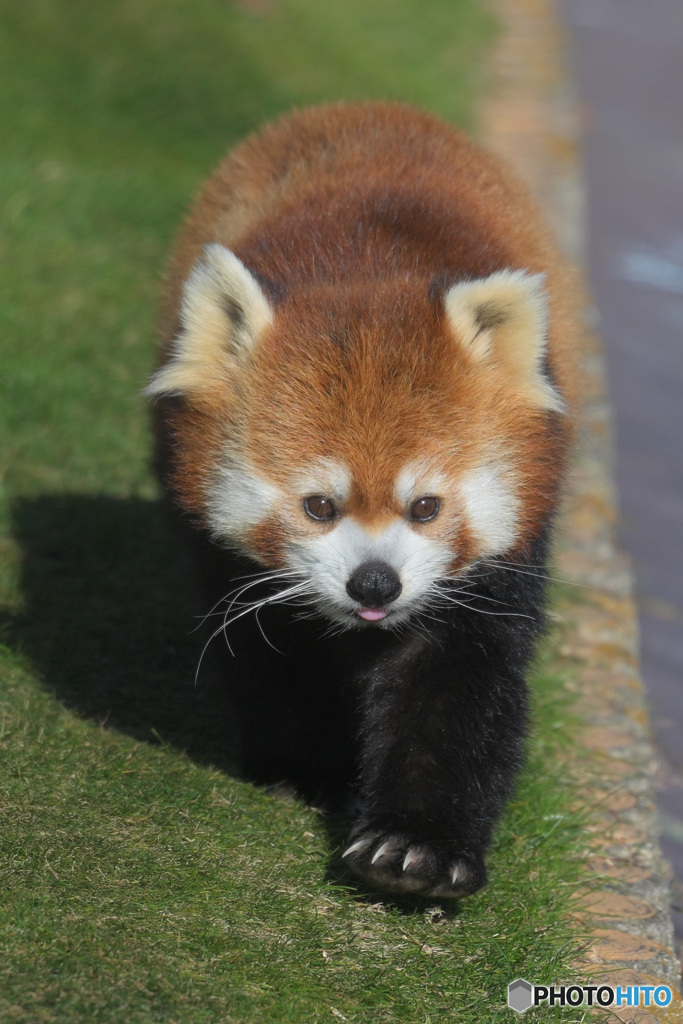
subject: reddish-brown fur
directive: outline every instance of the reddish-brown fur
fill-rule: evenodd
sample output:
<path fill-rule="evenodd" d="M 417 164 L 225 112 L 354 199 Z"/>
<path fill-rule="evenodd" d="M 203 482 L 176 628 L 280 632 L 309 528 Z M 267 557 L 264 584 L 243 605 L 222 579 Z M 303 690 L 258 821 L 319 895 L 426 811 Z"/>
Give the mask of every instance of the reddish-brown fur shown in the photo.
<path fill-rule="evenodd" d="M 519 547 L 536 534 L 552 508 L 571 433 L 570 416 L 549 416 L 516 393 L 502 367 L 476 365 L 455 345 L 443 311 L 443 294 L 449 285 L 512 267 L 545 274 L 550 306 L 548 368 L 572 411 L 576 389 L 572 352 L 574 333 L 566 272 L 527 193 L 495 160 L 437 119 L 402 106 L 371 104 L 316 108 L 282 118 L 235 149 L 205 185 L 181 233 L 164 290 L 162 324 L 165 353 L 178 330 L 182 285 L 206 243 L 217 242 L 231 249 L 261 282 L 277 313 L 276 324 L 258 340 L 250 367 L 236 374 L 233 384 L 192 395 L 178 410 L 159 409 L 181 443 L 174 458 L 173 482 L 181 502 L 201 519 L 213 471 L 225 443 L 238 436 L 242 454 L 255 471 L 284 489 L 292 469 L 330 454 L 353 468 L 353 489 L 346 511 L 367 525 L 400 513 L 394 493 L 396 474 L 410 459 L 425 458 L 454 480 L 476 465 L 482 451 L 505 438 L 505 457 L 517 475 L 523 508 Z M 282 517 L 253 531 L 251 547 L 266 564 L 279 564 Z M 424 527 L 439 537 L 453 526 L 445 514 Z M 461 529 L 457 565 L 465 564 L 472 552 Z M 298 530 L 321 529 L 297 516 Z"/>
<path fill-rule="evenodd" d="M 443 123 L 409 108 L 373 103 L 307 110 L 279 120 L 235 149 L 203 189 L 182 231 L 164 290 L 162 364 L 147 392 L 155 397 L 163 475 L 181 506 L 196 520 L 192 538 L 209 605 L 224 616 L 213 637 L 225 633 L 235 654 L 225 674 L 240 731 L 243 771 L 258 783 L 289 779 L 307 796 L 339 807 L 351 792 L 362 804 L 343 857 L 371 886 L 441 898 L 464 895 L 486 884 L 485 854 L 521 763 L 527 716 L 525 673 L 542 623 L 549 529 L 569 446 L 575 393 L 570 284 L 528 194 L 497 162 Z"/>

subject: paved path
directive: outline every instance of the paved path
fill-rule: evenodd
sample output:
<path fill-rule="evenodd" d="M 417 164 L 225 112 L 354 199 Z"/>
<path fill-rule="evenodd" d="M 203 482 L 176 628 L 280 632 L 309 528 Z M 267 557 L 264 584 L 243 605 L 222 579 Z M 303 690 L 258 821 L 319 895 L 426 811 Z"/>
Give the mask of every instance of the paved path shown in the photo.
<path fill-rule="evenodd" d="M 617 482 L 620 493 L 622 539 L 635 561 L 640 609 L 642 670 L 653 708 L 653 720 L 663 764 L 661 802 L 664 851 L 683 881 L 683 0 L 561 0 L 560 9 L 573 34 L 575 71 L 582 104 L 585 172 L 588 198 L 588 259 L 591 287 L 601 318 L 600 328 L 607 352 L 609 386 L 617 424 Z M 677 934 L 683 939 L 683 911 L 673 911 Z"/>
<path fill-rule="evenodd" d="M 612 476 L 611 411 L 605 397 L 603 346 L 589 325 L 583 336 L 583 399 L 580 417 L 580 445 L 568 485 L 556 562 L 560 576 L 588 587 L 579 601 L 571 597 L 557 603 L 562 641 L 556 657 L 570 671 L 577 694 L 577 709 L 585 721 L 581 740 L 567 766 L 581 786 L 587 807 L 592 809 L 585 840 L 592 854 L 587 862 L 600 876 L 583 894 L 584 922 L 593 939 L 576 968 L 576 977 L 620 985 L 680 984 L 680 966 L 674 953 L 667 870 L 659 849 L 656 808 L 653 801 L 655 760 L 648 733 L 649 723 L 637 659 L 636 622 L 632 575 L 615 539 L 616 514 Z M 479 115 L 483 140 L 512 164 L 527 181 L 550 217 L 563 250 L 580 271 L 584 265 L 584 186 L 576 145 L 579 123 L 573 85 L 566 68 L 566 38 L 558 18 L 560 0 L 492 0 L 503 30 L 491 62 L 491 89 Z M 615 1018 L 631 1024 L 677 1024 L 683 1017 L 680 996 L 665 1010 L 622 1008 Z"/>

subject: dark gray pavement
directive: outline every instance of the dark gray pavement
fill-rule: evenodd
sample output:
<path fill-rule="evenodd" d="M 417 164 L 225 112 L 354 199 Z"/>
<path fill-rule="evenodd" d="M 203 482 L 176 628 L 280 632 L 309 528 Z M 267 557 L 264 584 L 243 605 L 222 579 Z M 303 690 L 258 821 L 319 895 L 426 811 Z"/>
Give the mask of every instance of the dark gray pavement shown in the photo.
<path fill-rule="evenodd" d="M 572 33 L 574 64 L 583 115 L 584 161 L 588 199 L 588 278 L 600 316 L 608 363 L 608 379 L 617 427 L 617 482 L 620 493 L 622 540 L 635 563 L 640 614 L 642 673 L 650 695 L 656 739 L 663 765 L 660 797 L 664 851 L 683 884 L 683 0 L 560 0 L 560 11 Z M 673 912 L 678 935 L 683 938 L 683 909 Z"/>

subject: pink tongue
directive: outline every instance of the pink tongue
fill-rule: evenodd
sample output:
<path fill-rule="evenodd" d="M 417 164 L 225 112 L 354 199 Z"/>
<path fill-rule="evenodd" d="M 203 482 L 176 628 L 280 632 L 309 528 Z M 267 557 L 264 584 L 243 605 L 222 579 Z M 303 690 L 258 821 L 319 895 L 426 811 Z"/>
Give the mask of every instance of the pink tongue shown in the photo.
<path fill-rule="evenodd" d="M 386 609 L 370 608 L 360 608 L 357 614 L 363 619 L 369 621 L 377 621 L 383 619 L 388 613 Z"/>

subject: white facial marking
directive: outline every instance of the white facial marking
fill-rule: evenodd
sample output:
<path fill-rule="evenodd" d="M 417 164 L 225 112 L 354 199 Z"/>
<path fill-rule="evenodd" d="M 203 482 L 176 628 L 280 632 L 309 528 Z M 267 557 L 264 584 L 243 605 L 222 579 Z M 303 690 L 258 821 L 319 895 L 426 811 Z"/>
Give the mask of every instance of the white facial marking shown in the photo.
<path fill-rule="evenodd" d="M 481 553 L 490 556 L 506 552 L 512 545 L 516 537 L 519 502 L 509 473 L 494 463 L 484 463 L 466 475 L 461 481 L 459 487 L 463 508 L 471 531 L 481 547 Z"/>
<path fill-rule="evenodd" d="M 425 461 L 414 461 L 406 465 L 397 476 L 395 487 L 395 493 L 398 500 L 403 506 L 407 506 L 416 498 L 427 495 L 437 496 L 443 491 L 445 483 L 443 475 L 438 471 L 431 468 Z"/>
<path fill-rule="evenodd" d="M 383 529 L 371 532 L 350 516 L 346 516 L 333 528 L 290 544 L 288 551 L 288 565 L 309 579 L 317 592 L 317 605 L 328 617 L 347 623 L 358 624 L 358 604 L 347 594 L 346 585 L 353 572 L 361 565 L 370 561 L 382 561 L 393 568 L 401 579 L 402 591 L 398 598 L 389 605 L 390 613 L 382 620 L 382 624 L 391 625 L 405 620 L 418 608 L 435 580 L 441 578 L 453 555 L 448 543 L 434 540 L 398 517 Z"/>
<path fill-rule="evenodd" d="M 212 529 L 217 536 L 237 539 L 266 518 L 282 501 L 282 496 L 278 488 L 257 474 L 236 462 L 232 463 L 226 462 L 219 470 L 214 478 L 207 510 L 207 518 Z"/>
<path fill-rule="evenodd" d="M 303 496 L 317 494 L 336 499 L 340 503 L 348 498 L 351 488 L 351 474 L 344 464 L 332 458 L 324 458 L 312 464 L 293 478 L 292 482 L 294 491 L 299 493 Z"/>

